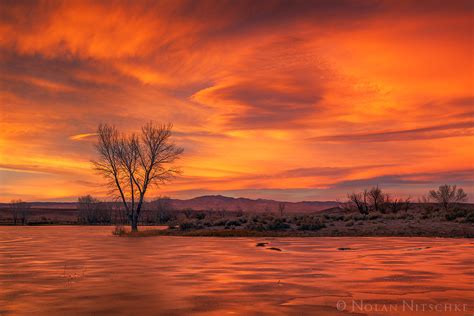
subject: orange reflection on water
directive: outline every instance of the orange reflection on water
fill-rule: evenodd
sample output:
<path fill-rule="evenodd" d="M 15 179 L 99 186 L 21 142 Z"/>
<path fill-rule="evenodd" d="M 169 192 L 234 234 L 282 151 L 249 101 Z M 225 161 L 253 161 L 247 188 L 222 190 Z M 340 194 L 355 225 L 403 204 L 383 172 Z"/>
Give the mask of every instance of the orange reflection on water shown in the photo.
<path fill-rule="evenodd" d="M 424 314 L 456 315 L 472 313 L 474 309 L 473 271 L 474 261 L 473 242 L 467 239 L 415 238 L 202 238 L 170 237 L 122 238 L 111 236 L 112 227 L 0 227 L 0 314 L 136 314 L 176 314 L 180 315 L 265 314 L 343 314 L 349 312 L 367 314 L 399 315 Z M 270 242 L 266 247 L 256 247 L 256 242 Z M 468 311 L 456 312 L 455 308 L 464 308 Z M 277 246 L 281 252 L 268 249 Z M 342 247 L 351 249 L 337 250 Z"/>

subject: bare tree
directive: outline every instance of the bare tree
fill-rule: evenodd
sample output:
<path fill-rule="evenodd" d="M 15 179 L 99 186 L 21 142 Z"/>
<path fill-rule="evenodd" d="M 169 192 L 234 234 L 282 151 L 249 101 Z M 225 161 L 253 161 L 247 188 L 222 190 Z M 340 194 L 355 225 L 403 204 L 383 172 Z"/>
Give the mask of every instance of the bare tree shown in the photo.
<path fill-rule="evenodd" d="M 104 224 L 111 223 L 112 219 L 112 210 L 110 205 L 95 198 L 90 195 L 78 197 L 78 202 L 77 206 L 78 212 L 78 219 L 79 223 L 84 224 L 96 224 L 100 223 Z"/>
<path fill-rule="evenodd" d="M 280 214 L 280 217 L 283 217 L 284 212 L 286 207 L 286 203 L 282 202 L 281 201 L 278 205 L 278 209 Z"/>
<path fill-rule="evenodd" d="M 366 191 L 365 189 L 363 193 L 353 193 L 349 195 L 348 196 L 350 202 L 354 205 L 355 205 L 361 214 L 367 214 L 369 213 L 369 209 L 367 201 L 368 193 L 367 189 Z"/>
<path fill-rule="evenodd" d="M 108 185 L 119 200 L 121 200 L 131 224 L 132 231 L 137 231 L 139 218 L 146 193 L 150 187 L 166 183 L 181 171 L 173 165 L 183 152 L 183 148 L 176 146 L 171 140 L 172 125 L 156 125 L 151 122 L 143 126 L 139 135 L 134 133 L 128 135 L 121 133 L 113 126 L 105 124 L 99 125 L 97 133 L 99 138 L 96 147 L 100 159 L 93 161 L 94 168 L 108 181 Z"/>
<path fill-rule="evenodd" d="M 388 208 L 391 212 L 396 213 L 402 209 L 403 205 L 403 200 L 399 198 L 390 198 L 387 194 L 386 199 L 386 204 Z"/>
<path fill-rule="evenodd" d="M 31 205 L 27 203 L 23 203 L 20 214 L 20 217 L 22 225 L 26 225 L 28 223 L 29 211 L 31 207 Z"/>
<path fill-rule="evenodd" d="M 19 217 L 20 209 L 19 207 L 21 202 L 23 201 L 19 200 L 12 200 L 11 203 L 11 209 L 12 215 L 13 225 L 16 225 Z"/>
<path fill-rule="evenodd" d="M 371 188 L 369 192 L 368 193 L 368 199 L 370 204 L 374 210 L 374 211 L 378 212 L 379 211 L 383 211 L 383 205 L 386 199 L 385 195 L 382 191 L 378 186 Z"/>
<path fill-rule="evenodd" d="M 95 222 L 95 218 L 96 216 L 95 212 L 96 204 L 100 202 L 99 201 L 91 196 L 92 195 L 85 195 L 87 196 L 82 196 L 78 198 L 77 208 L 78 212 L 78 219 L 79 223 L 84 224 L 89 224 Z"/>
<path fill-rule="evenodd" d="M 385 194 L 385 207 L 392 211 L 393 213 L 397 213 L 397 212 L 402 210 L 407 211 L 409 210 L 411 203 L 411 197 L 407 197 L 406 199 L 398 198 L 392 198 L 387 194 Z"/>
<path fill-rule="evenodd" d="M 455 185 L 450 185 L 444 184 L 446 185 L 439 186 L 438 190 L 430 190 L 430 197 L 440 204 L 442 208 L 446 211 L 448 211 L 452 203 L 458 203 L 467 201 L 467 195 L 462 188 L 459 188 Z"/>
<path fill-rule="evenodd" d="M 13 223 L 15 225 L 17 225 L 17 223 L 22 223 L 20 224 L 25 225 L 27 224 L 30 206 L 30 205 L 20 199 L 18 200 L 12 200 L 11 203 L 11 207 Z"/>
<path fill-rule="evenodd" d="M 171 200 L 168 196 L 164 196 L 158 198 L 151 203 L 152 209 L 154 210 L 155 214 L 154 218 L 155 222 L 161 223 L 165 223 L 169 221 L 171 218 L 171 213 L 173 208 L 172 205 Z"/>

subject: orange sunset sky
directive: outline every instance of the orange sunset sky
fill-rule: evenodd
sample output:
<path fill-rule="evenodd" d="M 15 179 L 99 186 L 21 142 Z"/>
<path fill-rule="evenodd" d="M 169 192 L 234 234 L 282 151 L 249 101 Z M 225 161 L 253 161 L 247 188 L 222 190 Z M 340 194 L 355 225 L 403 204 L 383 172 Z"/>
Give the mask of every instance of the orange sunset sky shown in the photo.
<path fill-rule="evenodd" d="M 127 131 L 134 131 L 147 121 L 174 122 L 174 140 L 186 150 L 180 162 L 184 173 L 172 183 L 150 194 L 149 198 L 162 194 L 177 198 L 188 198 L 206 194 L 278 199 L 291 201 L 344 199 L 349 192 L 377 184 L 394 195 L 417 197 L 444 183 L 459 184 L 472 196 L 474 179 L 473 10 L 473 1 L 89 1 L 2 1 L 0 8 L 0 202 L 19 198 L 29 201 L 74 201 L 80 195 L 89 193 L 104 198 L 106 190 L 99 185 L 104 182 L 93 172 L 89 161 L 94 158 L 94 132 L 100 122 L 112 123 Z"/>

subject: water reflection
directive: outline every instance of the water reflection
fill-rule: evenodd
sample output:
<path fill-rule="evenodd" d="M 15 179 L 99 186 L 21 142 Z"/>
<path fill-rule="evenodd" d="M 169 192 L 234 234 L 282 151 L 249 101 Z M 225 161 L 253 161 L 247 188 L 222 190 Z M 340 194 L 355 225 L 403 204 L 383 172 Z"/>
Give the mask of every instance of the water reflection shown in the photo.
<path fill-rule="evenodd" d="M 469 312 L 451 310 L 450 314 L 474 314 L 474 243 L 468 239 L 410 238 L 199 238 L 173 237 L 123 238 L 111 236 L 112 227 L 0 227 L 0 315 L 17 314 L 113 314 L 220 315 L 229 313 L 250 315 L 275 314 L 341 314 L 352 312 L 371 314 L 416 314 L 407 304 L 414 303 L 420 309 L 423 304 L 466 304 Z M 423 315 L 440 314 L 439 310 L 424 310 Z M 256 247 L 256 242 L 270 242 L 266 247 Z M 267 247 L 279 247 L 282 251 L 271 251 Z M 390 311 L 380 309 L 392 307 Z"/>

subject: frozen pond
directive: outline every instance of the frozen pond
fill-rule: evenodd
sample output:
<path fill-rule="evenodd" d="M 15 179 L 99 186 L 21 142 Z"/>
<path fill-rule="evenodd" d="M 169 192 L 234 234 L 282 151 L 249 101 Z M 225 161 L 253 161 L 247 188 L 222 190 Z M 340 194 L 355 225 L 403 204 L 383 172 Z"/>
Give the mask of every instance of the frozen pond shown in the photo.
<path fill-rule="evenodd" d="M 111 236 L 112 227 L 44 226 L 40 227 L 0 227 L 0 315 L 18 314 L 43 315 L 71 314 L 182 315 L 260 315 L 265 314 L 298 315 L 342 314 L 351 313 L 392 315 L 405 314 L 474 315 L 474 239 L 412 238 L 228 238 L 172 237 L 123 238 Z M 268 242 L 267 247 L 256 247 L 256 242 Z M 281 251 L 268 249 L 268 247 L 280 247 Z"/>

